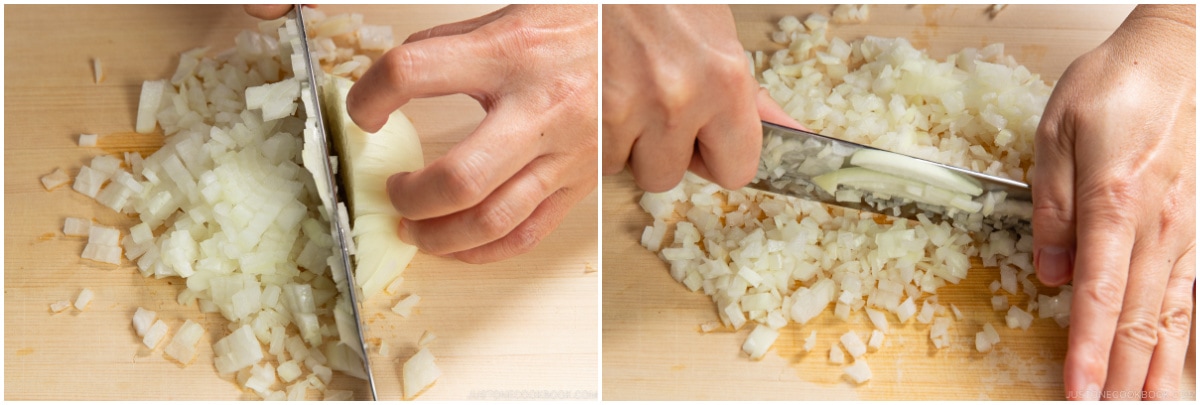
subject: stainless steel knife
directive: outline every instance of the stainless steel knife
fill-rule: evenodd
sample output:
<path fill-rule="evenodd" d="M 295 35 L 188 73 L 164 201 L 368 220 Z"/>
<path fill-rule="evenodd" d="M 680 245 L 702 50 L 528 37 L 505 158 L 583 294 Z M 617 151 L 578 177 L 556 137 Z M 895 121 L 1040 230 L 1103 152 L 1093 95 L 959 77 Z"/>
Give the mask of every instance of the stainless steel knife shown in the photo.
<path fill-rule="evenodd" d="M 764 138 L 758 173 L 750 188 L 812 200 L 854 209 L 913 219 L 922 213 L 929 218 L 945 218 L 968 229 L 986 225 L 995 228 L 1029 228 L 1032 214 L 1031 190 L 1025 183 L 890 152 L 806 131 L 762 122 Z"/>
<path fill-rule="evenodd" d="M 301 85 L 302 92 L 307 92 L 306 112 L 310 111 L 306 125 L 315 125 L 315 140 L 321 154 L 323 166 L 318 168 L 325 177 L 323 194 L 327 195 L 329 200 L 326 206 L 331 224 L 336 250 L 340 260 L 340 269 L 338 265 L 331 266 L 335 274 L 334 281 L 338 282 L 337 270 L 344 272 L 344 280 L 338 284 L 342 295 L 348 298 L 353 318 L 353 328 L 347 328 L 339 321 L 339 334 L 351 333 L 355 334 L 357 345 L 351 345 L 353 350 L 361 357 L 366 381 L 369 383 L 372 401 L 378 399 L 365 338 L 366 329 L 362 321 L 358 287 L 355 281 L 348 246 L 349 230 L 347 226 L 350 218 L 342 218 L 349 213 L 343 207 L 337 180 L 331 162 L 333 147 L 329 130 L 326 126 L 322 104 L 322 94 L 323 76 L 318 76 L 319 65 L 310 48 L 306 25 L 301 5 L 296 3 L 293 7 L 292 16 L 296 22 L 297 28 L 298 50 L 303 54 L 299 57 L 293 57 L 291 62 L 306 65 L 301 68 L 293 67 L 294 72 L 307 72 L 307 85 Z"/>

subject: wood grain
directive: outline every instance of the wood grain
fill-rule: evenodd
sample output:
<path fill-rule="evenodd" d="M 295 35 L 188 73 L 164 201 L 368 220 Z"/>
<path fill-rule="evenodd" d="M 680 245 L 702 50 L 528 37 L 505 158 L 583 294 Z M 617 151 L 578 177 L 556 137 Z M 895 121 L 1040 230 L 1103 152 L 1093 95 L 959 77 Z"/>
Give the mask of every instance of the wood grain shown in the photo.
<path fill-rule="evenodd" d="M 872 328 L 863 311 L 842 323 L 829 311 L 803 327 L 788 325 L 763 361 L 751 361 L 739 348 L 751 330 L 702 334 L 697 325 L 718 318 L 710 298 L 691 292 L 670 278 L 667 265 L 639 244 L 642 229 L 652 221 L 637 205 L 641 193 L 627 172 L 603 179 L 603 393 L 606 400 L 635 399 L 806 400 L 853 399 L 911 400 L 916 399 L 1062 399 L 1062 362 L 1065 356 L 1067 331 L 1048 319 L 1036 320 L 1028 332 L 1004 327 L 1004 314 L 992 311 L 988 283 L 999 278 L 997 270 L 975 267 L 961 284 L 939 289 L 940 303 L 955 303 L 967 317 L 951 327 L 953 346 L 937 351 L 929 340 L 929 327 L 912 321 L 900 328 L 893 324 L 882 350 L 865 356 L 875 378 L 858 386 L 842 377 L 841 366 L 828 363 L 828 352 L 842 334 L 852 329 L 866 340 Z M 1100 44 L 1127 14 L 1131 6 L 1010 6 L 991 21 L 983 13 L 986 6 L 873 6 L 868 24 L 834 28 L 833 35 L 848 39 L 869 35 L 909 37 L 918 47 L 928 47 L 937 58 L 967 46 L 981 46 L 994 41 L 1003 42 L 1016 59 L 1049 80 L 1059 77 L 1074 58 Z M 779 6 L 733 6 L 741 42 L 749 50 L 774 50 L 780 46 L 769 41 L 775 23 L 785 15 L 805 16 L 814 11 L 831 12 L 832 6 Z M 974 335 L 988 321 L 997 327 L 1003 341 L 989 355 L 975 352 Z M 1194 341 L 1181 385 L 1195 397 Z M 800 348 L 811 331 L 819 333 L 815 351 L 803 354 Z M 1039 285 L 1041 293 L 1056 291 Z"/>
<path fill-rule="evenodd" d="M 234 35 L 257 24 L 237 6 L 5 6 L 5 14 L 4 231 L 4 399 L 211 400 L 257 398 L 218 376 L 212 364 L 210 344 L 223 335 L 224 320 L 175 303 L 181 280 L 142 279 L 131 264 L 108 266 L 80 259 L 85 238 L 65 237 L 61 231 L 65 216 L 83 217 L 125 228 L 136 223 L 65 187 L 47 193 L 38 180 L 58 167 L 73 175 L 95 155 L 133 150 L 147 154 L 161 145 L 161 136 L 131 135 L 142 80 L 171 77 L 179 53 L 200 46 L 213 46 L 213 52 L 232 46 Z M 431 346 L 444 375 L 420 399 L 456 399 L 533 396 L 586 399 L 598 397 L 598 307 L 597 192 L 572 209 L 564 223 L 531 254 L 481 267 L 419 254 L 404 274 L 406 281 L 399 296 L 380 295 L 365 303 L 371 338 L 383 339 L 393 348 L 390 357 L 371 355 L 379 392 L 383 399 L 400 398 L 400 361 L 415 353 L 417 339 L 427 329 L 440 336 Z M 475 101 L 464 95 L 416 100 L 403 107 L 421 135 L 426 163 L 442 156 L 476 126 L 485 114 Z M 157 310 L 174 332 L 187 318 L 199 321 L 209 329 L 196 361 L 186 369 L 144 349 L 131 328 L 130 318 L 138 306 Z M 485 14 L 497 6 L 320 6 L 329 13 L 356 12 L 364 14 L 366 23 L 391 25 L 398 42 L 420 30 Z M 88 310 L 51 315 L 47 305 L 59 300 L 73 300 L 83 286 L 97 293 Z M 423 296 L 415 315 L 405 320 L 388 310 L 400 297 L 413 293 Z M 339 375 L 334 388 L 354 390 L 357 398 L 366 397 L 366 383 Z M 101 133 L 99 148 L 81 148 L 75 143 L 78 133 Z M 92 57 L 101 59 L 107 79 L 93 84 Z"/>

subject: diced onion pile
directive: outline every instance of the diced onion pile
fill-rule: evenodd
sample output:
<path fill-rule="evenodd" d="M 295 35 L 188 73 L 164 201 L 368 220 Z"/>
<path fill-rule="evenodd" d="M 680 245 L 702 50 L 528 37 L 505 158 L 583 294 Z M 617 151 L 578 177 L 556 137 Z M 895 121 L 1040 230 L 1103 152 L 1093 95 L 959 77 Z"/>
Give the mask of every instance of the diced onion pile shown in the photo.
<path fill-rule="evenodd" d="M 847 351 L 855 361 L 842 371 L 858 384 L 872 377 L 863 354 L 881 347 L 890 322 L 906 323 L 910 318 L 929 326 L 930 340 L 939 349 L 952 344 L 952 322 L 964 316 L 956 307 L 938 302 L 937 288 L 966 279 L 973 255 L 987 266 L 1000 268 L 1006 293 L 1029 296 L 1029 308 L 1006 307 L 1009 328 L 1029 328 L 1033 311 L 1040 308 L 1039 318 L 1054 317 L 1064 327 L 1069 313 L 1070 288 L 1056 297 L 1040 296 L 1028 277 L 1033 274 L 1030 234 L 986 227 L 971 231 L 920 215 L 918 220 L 897 219 L 749 190 L 726 190 L 690 174 L 677 187 L 664 193 L 644 193 L 640 205 L 653 217 L 640 242 L 670 264 L 670 276 L 692 291 L 702 291 L 714 301 L 721 324 L 735 330 L 751 322 L 757 323 L 742 348 L 753 359 L 761 358 L 783 328 L 793 323 L 803 325 L 833 306 L 835 316 L 843 321 L 864 308 L 875 329 L 866 344 L 852 331 L 830 347 L 829 360 L 841 365 Z M 816 13 L 802 22 L 793 16 L 781 19 L 775 40 L 788 46 L 767 58 L 761 51 L 752 56 L 763 84 L 791 116 L 815 131 L 884 149 L 1023 181 L 1032 162 L 1033 135 L 1052 87 L 1005 55 L 1001 44 L 978 50 L 968 48 L 939 63 L 903 40 L 871 37 L 850 42 L 827 37 L 828 17 Z M 980 352 L 988 350 L 1000 340 L 991 326 L 977 341 Z M 839 8 L 847 21 L 866 13 Z M 805 342 L 805 351 L 814 350 L 815 330 Z M 764 161 L 772 159 L 772 149 L 764 150 Z"/>
<path fill-rule="evenodd" d="M 222 314 L 229 322 L 227 334 L 213 344 L 215 369 L 265 399 L 305 399 L 310 389 L 322 391 L 325 399 L 351 399 L 352 391 L 327 390 L 334 370 L 365 379 L 350 303 L 338 290 L 346 281 L 330 230 L 331 211 L 337 208 L 348 231 L 350 221 L 347 207 L 330 205 L 324 175 L 316 182 L 312 170 L 326 158 L 317 152 L 313 109 L 306 77 L 300 70 L 299 32 L 293 19 L 277 19 L 237 35 L 234 47 L 210 57 L 206 47 L 184 52 L 171 79 L 144 82 L 135 122 L 137 132 L 148 133 L 161 126 L 166 145 L 148 157 L 126 152 L 124 161 L 107 155 L 97 156 L 75 176 L 73 189 L 118 212 L 136 215 L 140 220 L 122 241 L 120 230 L 77 218 L 66 218 L 62 231 L 69 236 L 89 236 L 83 258 L 120 265 L 122 253 L 147 277 L 185 279 L 187 288 L 178 295 L 180 305 L 197 304 L 202 312 Z M 372 62 L 362 51 L 383 51 L 394 46 L 390 27 L 363 25 L 361 14 L 326 16 L 318 10 L 305 8 L 313 55 L 328 74 L 358 79 Z M 371 253 L 359 257 L 359 283 L 370 297 L 381 290 L 398 291 L 400 274 L 416 250 L 397 241 L 390 225 L 395 220 L 369 201 L 361 211 L 375 216 L 365 219 L 358 215 L 349 251 L 355 253 L 355 245 L 368 245 Z M 353 145 L 394 159 L 383 163 L 379 156 L 342 158 L 366 162 L 350 171 L 373 181 L 385 171 L 412 170 L 422 166 L 419 141 L 407 120 L 397 112 L 389 121 L 389 132 Z M 205 327 L 188 319 L 166 344 L 164 355 L 186 366 L 193 361 Z M 160 347 L 171 331 L 155 312 L 139 307 L 133 318 L 134 330 L 150 350 Z M 413 376 L 405 375 L 405 388 L 425 389 L 440 375 L 427 349 L 412 358 Z M 380 200 L 383 181 L 348 190 L 352 200 Z M 48 191 L 70 180 L 59 168 L 41 179 Z M 340 78 L 332 98 L 328 101 L 343 103 L 349 81 Z M 342 104 L 331 121 L 350 126 Z M 75 301 L 82 310 L 93 296 L 86 288 Z M 80 135 L 80 146 L 95 146 L 96 135 Z M 50 305 L 53 312 L 63 311 L 72 303 L 64 301 Z M 102 79 L 99 61 L 94 59 L 97 83 Z M 400 140 L 390 139 L 396 131 L 405 131 Z"/>

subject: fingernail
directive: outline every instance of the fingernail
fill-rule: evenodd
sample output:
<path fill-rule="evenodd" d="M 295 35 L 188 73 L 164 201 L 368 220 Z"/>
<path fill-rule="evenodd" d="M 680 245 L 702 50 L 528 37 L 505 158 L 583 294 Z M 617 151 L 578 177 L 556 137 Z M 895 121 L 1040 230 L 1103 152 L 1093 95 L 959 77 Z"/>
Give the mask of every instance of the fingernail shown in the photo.
<path fill-rule="evenodd" d="M 407 220 L 400 220 L 398 227 L 398 236 L 401 241 L 410 245 L 415 245 L 415 239 L 412 234 L 409 228 L 409 224 Z"/>
<path fill-rule="evenodd" d="M 1067 278 L 1070 274 L 1072 265 L 1070 255 L 1064 248 L 1051 246 L 1041 248 L 1037 253 L 1036 271 L 1043 284 L 1052 285 L 1059 285 L 1065 282 Z"/>

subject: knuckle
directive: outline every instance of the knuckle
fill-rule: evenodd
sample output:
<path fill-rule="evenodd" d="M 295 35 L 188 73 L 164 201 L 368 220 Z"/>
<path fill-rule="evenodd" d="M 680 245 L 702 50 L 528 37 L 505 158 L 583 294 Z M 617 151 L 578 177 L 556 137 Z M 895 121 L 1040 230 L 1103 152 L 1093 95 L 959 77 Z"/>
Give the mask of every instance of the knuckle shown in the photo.
<path fill-rule="evenodd" d="M 1076 287 L 1077 293 L 1081 293 L 1084 300 L 1088 301 L 1088 304 L 1099 309 L 1105 314 L 1114 317 L 1119 315 L 1121 307 L 1121 299 L 1123 295 L 1125 287 L 1123 283 L 1111 276 L 1106 275 L 1102 275 L 1090 282 Z"/>
<path fill-rule="evenodd" d="M 1192 322 L 1192 312 L 1191 308 L 1173 307 L 1165 310 L 1160 316 L 1158 324 L 1158 333 L 1167 336 L 1186 340 L 1190 334 L 1190 330 Z"/>
<path fill-rule="evenodd" d="M 546 232 L 538 227 L 531 226 L 521 228 L 512 233 L 509 245 L 509 251 L 514 256 L 530 252 L 539 245 L 544 237 Z"/>
<path fill-rule="evenodd" d="M 443 167 L 444 180 L 442 184 L 443 196 L 447 202 L 458 207 L 471 206 L 480 201 L 486 192 L 486 174 L 482 166 L 483 158 L 472 155 L 463 159 L 455 160 Z"/>
<path fill-rule="evenodd" d="M 401 46 L 394 48 L 386 53 L 383 58 L 384 63 L 386 67 L 383 71 L 386 75 L 385 79 L 388 83 L 399 84 L 406 83 L 415 76 L 415 71 L 419 61 L 419 56 L 415 54 L 406 47 Z"/>
<path fill-rule="evenodd" d="M 491 204 L 488 204 L 481 212 L 476 222 L 479 226 L 480 234 L 489 241 L 498 239 L 503 236 L 515 227 L 518 222 L 516 215 L 510 204 L 502 201 Z"/>
<path fill-rule="evenodd" d="M 1152 315 L 1139 312 L 1138 314 L 1128 317 L 1123 317 L 1118 322 L 1115 338 L 1117 341 L 1139 352 L 1146 353 L 1152 353 L 1158 342 L 1158 329 Z"/>

